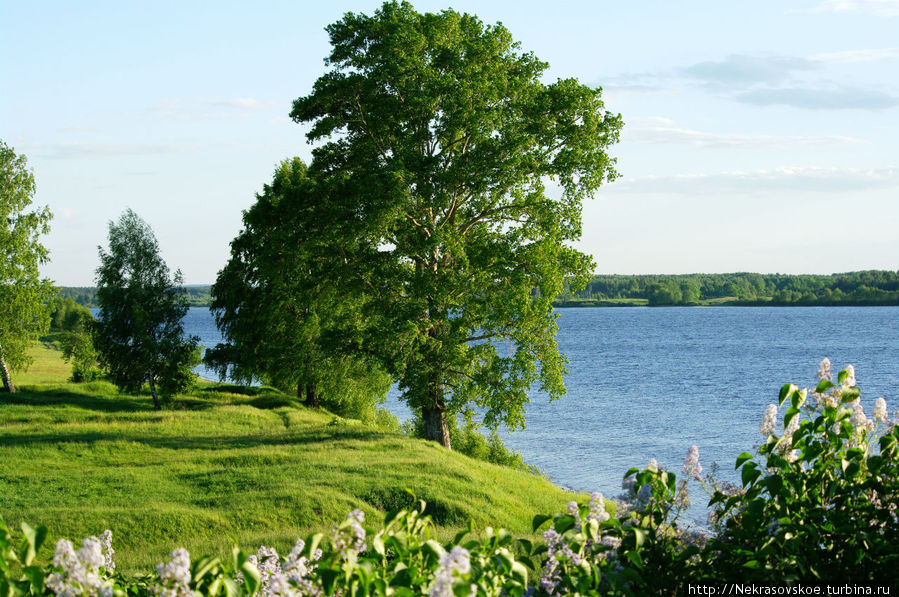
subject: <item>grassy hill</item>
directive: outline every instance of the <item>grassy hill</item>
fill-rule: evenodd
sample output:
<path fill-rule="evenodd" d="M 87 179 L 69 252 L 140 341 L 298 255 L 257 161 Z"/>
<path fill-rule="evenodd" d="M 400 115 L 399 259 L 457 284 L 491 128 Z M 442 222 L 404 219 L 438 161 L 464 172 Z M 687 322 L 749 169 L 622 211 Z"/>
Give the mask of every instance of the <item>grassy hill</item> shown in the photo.
<path fill-rule="evenodd" d="M 196 555 L 222 551 L 230 546 L 229 536 L 250 549 L 264 543 L 284 550 L 313 530 L 324 530 L 359 506 L 370 521 L 379 521 L 387 509 L 413 502 L 406 489 L 426 500 L 442 536 L 449 536 L 472 521 L 477 529 L 493 524 L 527 535 L 533 514 L 559 512 L 573 496 L 538 476 L 477 461 L 427 442 L 380 430 L 295 404 L 290 398 L 273 390 L 206 384 L 189 396 L 176 397 L 170 409 L 154 412 L 149 397 L 124 395 L 106 382 L 75 384 L 63 381 L 70 371 L 51 344 L 34 346 L 35 364 L 30 372 L 14 378 L 21 391 L 0 397 L 0 513 L 11 526 L 24 520 L 49 526 L 51 546 L 60 535 L 76 541 L 112 528 L 117 562 L 124 571 L 149 570 L 175 547 L 183 545 Z"/>

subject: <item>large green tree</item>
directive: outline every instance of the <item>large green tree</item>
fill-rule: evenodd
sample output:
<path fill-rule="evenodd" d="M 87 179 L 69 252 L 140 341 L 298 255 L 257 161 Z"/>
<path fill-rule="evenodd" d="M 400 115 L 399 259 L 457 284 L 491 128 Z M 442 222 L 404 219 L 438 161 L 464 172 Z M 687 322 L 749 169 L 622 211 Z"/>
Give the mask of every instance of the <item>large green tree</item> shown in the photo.
<path fill-rule="evenodd" d="M 159 394 L 167 396 L 188 388 L 196 380 L 191 368 L 199 363 L 198 337 L 185 337 L 182 320 L 187 311 L 189 302 L 183 289 L 180 270 L 171 278 L 168 268 L 160 254 L 158 243 L 149 225 L 128 208 L 118 222 L 109 224 L 109 252 L 98 247 L 101 264 L 96 272 L 97 298 L 100 309 L 97 323 L 93 327 L 95 344 L 101 365 L 107 370 L 113 382 L 126 391 L 137 392 L 148 381 L 155 409 L 161 409 Z"/>
<path fill-rule="evenodd" d="M 340 256 L 332 248 L 340 224 L 328 210 L 327 191 L 307 175 L 307 166 L 296 158 L 281 163 L 253 206 L 243 214 L 244 228 L 231 243 L 231 256 L 212 288 L 211 310 L 226 341 L 207 351 L 205 361 L 222 375 L 241 381 L 261 380 L 287 391 L 294 391 L 312 407 L 324 405 L 343 414 L 362 417 L 373 413 L 376 401 L 384 397 L 390 385 L 389 377 L 370 359 L 359 358 L 360 307 L 366 296 L 344 290 L 340 281 Z"/>
<path fill-rule="evenodd" d="M 478 405 L 488 426 L 522 427 L 528 388 L 537 381 L 552 399 L 564 394 L 565 361 L 557 350 L 555 314 L 550 304 L 568 278 L 582 287 L 591 268 L 591 259 L 568 246 L 581 235 L 581 203 L 616 174 L 606 149 L 618 139 L 622 118 L 605 111 L 600 91 L 571 79 L 543 82 L 547 64 L 519 48 L 503 25 L 484 25 L 477 17 L 448 10 L 437 14 L 420 14 L 408 3 L 387 2 L 371 16 L 351 13 L 327 28 L 333 49 L 326 62 L 331 69 L 316 81 L 310 94 L 295 101 L 291 115 L 296 122 L 311 123 L 309 142 L 319 142 L 311 169 L 332 188 L 332 216 L 346 221 L 346 234 L 336 245 L 360 290 L 375 296 L 368 314 L 368 344 L 399 382 L 406 402 L 422 414 L 428 438 L 450 445 L 446 416 Z"/>
<path fill-rule="evenodd" d="M 40 235 L 48 233 L 51 216 L 48 208 L 27 211 L 32 202 L 35 190 L 34 176 L 27 166 L 27 160 L 0 140 L 0 374 L 5 392 L 15 392 L 9 369 L 26 369 L 31 361 L 26 351 L 30 342 L 48 329 L 50 320 L 47 304 L 54 294 L 49 280 L 40 279 L 38 267 L 48 261 L 48 250 L 40 243 Z"/>

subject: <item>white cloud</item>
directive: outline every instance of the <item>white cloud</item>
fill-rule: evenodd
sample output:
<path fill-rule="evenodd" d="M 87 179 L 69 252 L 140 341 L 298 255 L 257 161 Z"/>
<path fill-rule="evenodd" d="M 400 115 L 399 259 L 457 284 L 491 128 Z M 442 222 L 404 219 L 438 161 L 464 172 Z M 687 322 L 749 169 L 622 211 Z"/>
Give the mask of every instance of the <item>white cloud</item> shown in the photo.
<path fill-rule="evenodd" d="M 157 118 L 165 120 L 198 120 L 244 118 L 249 117 L 252 112 L 273 107 L 273 102 L 266 102 L 253 98 L 236 98 L 212 99 L 177 99 L 160 102 L 150 108 L 150 113 Z"/>
<path fill-rule="evenodd" d="M 871 49 L 853 50 L 829 53 L 818 54 L 810 57 L 810 60 L 829 63 L 847 63 L 866 62 L 899 57 L 899 48 L 893 48 Z"/>
<path fill-rule="evenodd" d="M 879 91 L 854 88 L 831 88 L 790 87 L 786 88 L 767 88 L 751 90 L 739 93 L 734 96 L 740 102 L 762 106 L 783 105 L 805 109 L 822 109 L 837 110 L 846 109 L 881 110 L 899 106 L 899 97 Z"/>
<path fill-rule="evenodd" d="M 878 16 L 899 16 L 899 0 L 824 0 L 813 9 L 816 12 L 831 12 L 836 13 L 853 12 L 866 13 Z"/>
<path fill-rule="evenodd" d="M 680 72 L 684 76 L 714 87 L 748 86 L 758 84 L 772 85 L 782 83 L 791 79 L 796 72 L 818 69 L 818 64 L 804 58 L 784 56 L 755 56 L 734 54 L 727 56 L 724 60 L 700 62 L 684 68 Z"/>
<path fill-rule="evenodd" d="M 29 150 L 29 154 L 55 159 L 73 159 L 117 156 L 156 155 L 190 152 L 196 148 L 189 145 L 167 144 L 104 143 L 58 143 L 49 145 L 37 145 Z"/>
<path fill-rule="evenodd" d="M 750 172 L 734 171 L 711 174 L 683 174 L 668 176 L 651 176 L 633 179 L 623 178 L 607 187 L 610 191 L 686 194 L 712 194 L 755 193 L 777 191 L 846 192 L 899 187 L 899 167 L 873 169 L 807 167 L 783 167 L 770 170 L 761 170 Z"/>
<path fill-rule="evenodd" d="M 674 127 L 641 127 L 637 126 L 629 130 L 626 128 L 624 132 L 625 139 L 643 143 L 662 144 L 683 144 L 706 148 L 747 149 L 853 144 L 864 143 L 859 139 L 842 136 L 792 136 L 725 134 L 706 132 Z"/>
<path fill-rule="evenodd" d="M 208 102 L 210 105 L 241 109 L 253 109 L 265 107 L 269 105 L 254 98 L 233 98 L 231 99 L 227 99 L 213 100 Z"/>

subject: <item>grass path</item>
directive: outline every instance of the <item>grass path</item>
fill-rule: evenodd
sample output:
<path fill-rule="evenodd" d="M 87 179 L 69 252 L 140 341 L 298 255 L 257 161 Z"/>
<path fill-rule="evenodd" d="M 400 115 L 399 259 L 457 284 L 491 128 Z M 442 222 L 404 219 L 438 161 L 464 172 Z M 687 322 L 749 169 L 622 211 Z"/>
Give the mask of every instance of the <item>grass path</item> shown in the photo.
<path fill-rule="evenodd" d="M 30 373 L 16 376 L 19 393 L 0 396 L 0 514 L 13 526 L 24 520 L 49 526 L 52 543 L 61 535 L 76 540 L 112 528 L 119 566 L 126 571 L 148 571 L 174 547 L 184 546 L 197 555 L 227 549 L 231 537 L 247 548 L 269 543 L 283 550 L 310 531 L 325 529 L 359 506 L 371 521 L 379 521 L 386 510 L 413 502 L 406 489 L 426 500 L 443 537 L 472 522 L 476 528 L 499 526 L 527 535 L 533 514 L 559 512 L 573 495 L 536 476 L 474 460 L 445 450 L 436 444 L 389 433 L 294 404 L 291 398 L 275 391 L 209 384 L 200 387 L 190 396 L 178 396 L 169 410 L 153 412 L 149 397 L 123 395 L 107 382 L 76 384 L 63 381 L 69 370 L 56 351 L 45 345 L 34 349 L 35 365 Z"/>

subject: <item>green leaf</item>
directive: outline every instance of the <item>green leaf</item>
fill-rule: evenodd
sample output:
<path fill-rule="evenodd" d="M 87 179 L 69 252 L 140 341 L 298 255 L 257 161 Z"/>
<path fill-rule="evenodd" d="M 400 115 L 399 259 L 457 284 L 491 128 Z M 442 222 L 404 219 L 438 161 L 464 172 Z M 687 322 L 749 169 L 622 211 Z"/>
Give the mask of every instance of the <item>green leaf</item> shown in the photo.
<path fill-rule="evenodd" d="M 635 543 L 638 548 L 643 545 L 646 538 L 646 534 L 645 530 L 639 527 L 632 527 L 631 529 L 635 536 Z"/>
<path fill-rule="evenodd" d="M 383 557 L 386 555 L 383 538 L 379 532 L 372 540 L 372 546 L 375 552 Z"/>
<path fill-rule="evenodd" d="M 752 483 L 757 480 L 761 473 L 756 467 L 755 462 L 751 462 L 744 465 L 741 476 L 742 480 L 743 486 L 746 487 Z"/>
<path fill-rule="evenodd" d="M 799 408 L 791 407 L 786 410 L 784 417 L 784 424 L 785 429 L 789 424 L 791 420 L 800 414 Z"/>
<path fill-rule="evenodd" d="M 626 556 L 633 564 L 638 570 L 642 570 L 644 567 L 644 563 L 639 553 L 635 551 L 627 551 Z"/>
<path fill-rule="evenodd" d="M 794 392 L 798 391 L 798 387 L 793 384 L 786 384 L 781 387 L 779 394 L 779 405 L 782 405 L 785 400 L 789 396 Z"/>
<path fill-rule="evenodd" d="M 753 459 L 753 455 L 747 452 L 743 452 L 739 454 L 736 460 L 735 470 L 740 468 L 741 465 L 745 462 Z"/>
<path fill-rule="evenodd" d="M 535 515 L 532 521 L 532 530 L 535 532 L 547 521 L 551 520 L 553 517 L 545 515 L 539 514 Z"/>
<path fill-rule="evenodd" d="M 576 521 L 573 516 L 567 515 L 562 515 L 557 518 L 554 523 L 554 528 L 560 535 L 575 527 Z"/>
<path fill-rule="evenodd" d="M 831 381 L 825 380 L 821 380 L 818 384 L 815 390 L 816 393 L 822 394 L 834 387 L 837 387 Z"/>
<path fill-rule="evenodd" d="M 256 589 L 261 583 L 261 576 L 259 570 L 250 561 L 244 561 L 239 570 L 243 572 L 244 582 L 247 589 L 247 593 L 251 595 L 255 593 Z"/>
<path fill-rule="evenodd" d="M 521 562 L 515 561 L 512 565 L 511 572 L 511 576 L 524 586 L 527 586 L 528 580 L 528 570 Z"/>

